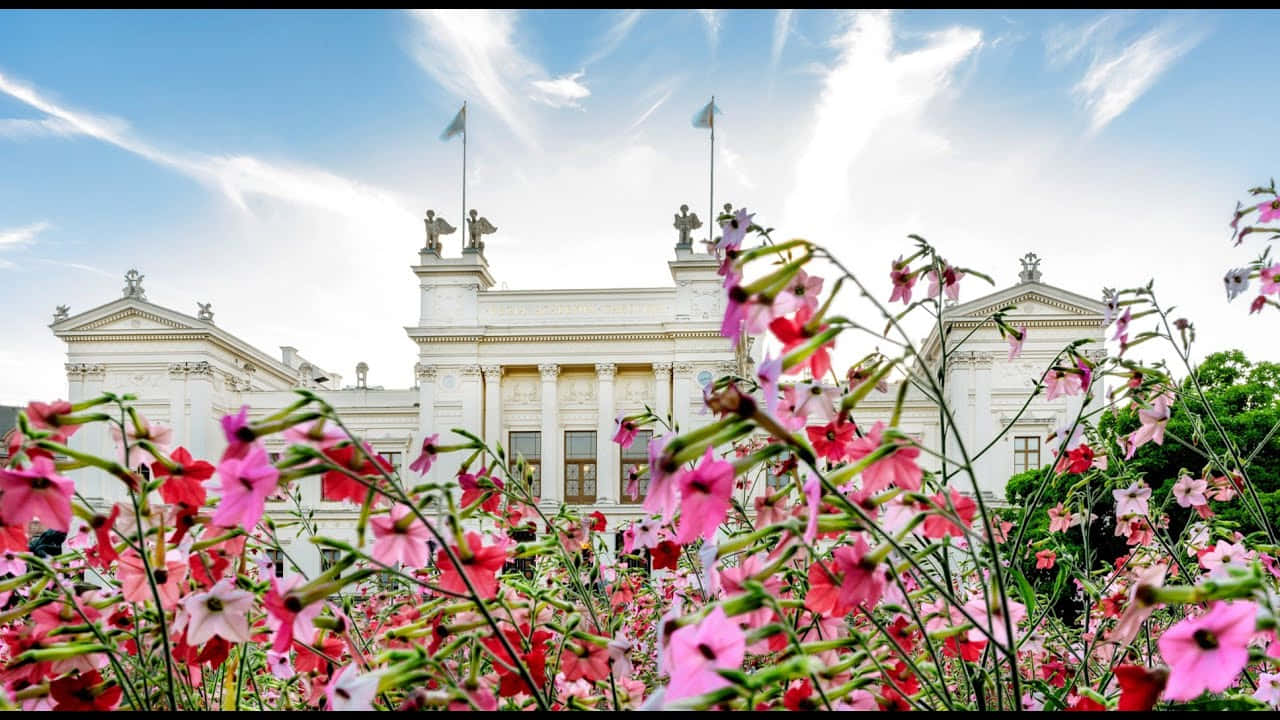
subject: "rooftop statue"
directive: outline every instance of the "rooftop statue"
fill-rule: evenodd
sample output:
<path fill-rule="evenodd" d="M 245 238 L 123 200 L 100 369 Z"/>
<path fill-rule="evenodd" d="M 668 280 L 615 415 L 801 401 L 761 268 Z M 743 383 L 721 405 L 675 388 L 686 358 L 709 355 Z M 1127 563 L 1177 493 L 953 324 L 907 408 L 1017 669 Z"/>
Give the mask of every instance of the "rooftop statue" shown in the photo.
<path fill-rule="evenodd" d="M 673 226 L 680 232 L 677 247 L 692 248 L 692 239 L 691 235 L 692 231 L 701 227 L 702 223 L 695 213 L 690 213 L 687 205 L 681 205 L 679 214 L 674 215 L 675 220 Z"/>
<path fill-rule="evenodd" d="M 483 252 L 484 244 L 481 238 L 483 235 L 495 233 L 498 228 L 490 223 L 485 217 L 477 217 L 478 213 L 474 208 L 470 212 L 470 218 L 467 222 L 470 236 L 470 241 L 468 247 Z"/>
<path fill-rule="evenodd" d="M 425 250 L 440 254 L 442 247 L 439 236 L 451 234 L 457 230 L 441 217 L 437 217 L 433 210 L 428 209 L 424 221 L 426 232 L 426 241 Z"/>

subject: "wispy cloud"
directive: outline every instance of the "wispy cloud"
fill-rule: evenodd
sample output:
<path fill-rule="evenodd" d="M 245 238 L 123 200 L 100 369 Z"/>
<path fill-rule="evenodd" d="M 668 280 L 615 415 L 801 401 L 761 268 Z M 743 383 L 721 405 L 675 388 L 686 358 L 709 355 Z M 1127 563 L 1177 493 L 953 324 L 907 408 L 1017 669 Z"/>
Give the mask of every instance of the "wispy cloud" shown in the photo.
<path fill-rule="evenodd" d="M 644 10 L 626 10 L 617 22 L 604 34 L 596 51 L 583 62 L 584 67 L 598 62 L 613 53 L 624 42 L 639 19 L 644 14 Z"/>
<path fill-rule="evenodd" d="M 1091 45 L 1112 37 L 1126 19 L 1122 15 L 1103 15 L 1094 21 L 1077 26 L 1058 25 L 1051 28 L 1045 33 L 1044 39 L 1046 56 L 1051 66 L 1061 66 L 1072 61 Z"/>
<path fill-rule="evenodd" d="M 647 120 L 650 116 L 666 103 L 679 83 L 678 77 L 658 85 L 654 89 L 650 90 L 650 94 L 654 92 L 662 92 L 661 96 L 643 113 L 626 129 L 628 133 L 634 130 Z"/>
<path fill-rule="evenodd" d="M 778 10 L 775 16 L 771 53 L 770 68 L 771 72 L 776 69 L 787 41 L 791 25 L 793 10 Z"/>
<path fill-rule="evenodd" d="M 32 244 L 40 233 L 53 226 L 47 221 L 40 221 L 23 226 L 7 229 L 0 229 L 0 250 L 22 247 Z"/>
<path fill-rule="evenodd" d="M 1184 35 L 1168 26 L 1151 30 L 1117 52 L 1096 54 L 1086 73 L 1072 90 L 1090 115 L 1091 131 L 1097 132 L 1123 113 L 1167 71 L 1177 59 L 1190 50 L 1199 42 L 1199 35 Z"/>
<path fill-rule="evenodd" d="M 48 117 L 36 119 L 0 118 L 0 138 L 19 140 L 38 137 L 68 137 L 80 134 L 76 128 L 57 118 Z"/>
<path fill-rule="evenodd" d="M 957 26 L 929 36 L 922 48 L 906 53 L 894 51 L 891 15 L 884 13 L 862 12 L 853 16 L 850 25 L 833 40 L 841 52 L 835 64 L 825 70 L 822 90 L 814 111 L 814 129 L 795 169 L 797 179 L 785 206 L 785 217 L 798 231 L 822 230 L 835 231 L 840 222 L 832 213 L 850 205 L 850 174 L 856 159 L 863 153 L 875 134 L 891 124 L 901 131 L 913 124 L 923 110 L 949 83 L 958 65 L 981 45 L 981 31 Z M 827 218 L 822 228 L 811 227 L 816 218 Z M 937 133 L 913 131 L 912 139 Z"/>
<path fill-rule="evenodd" d="M 744 188 L 750 190 L 756 187 L 746 173 L 742 155 L 732 150 L 729 144 L 728 133 L 721 129 L 720 137 L 717 138 L 722 162 L 734 179 Z"/>
<path fill-rule="evenodd" d="M 714 9 L 699 9 L 698 11 L 705 23 L 709 44 L 714 52 L 718 44 L 718 38 L 722 21 L 722 10 Z"/>
<path fill-rule="evenodd" d="M 35 257 L 30 259 L 40 262 L 57 266 L 70 268 L 93 274 L 110 279 L 116 279 L 120 277 L 118 274 L 108 272 L 100 268 L 80 263 L 69 262 L 44 258 Z"/>
<path fill-rule="evenodd" d="M 571 108 L 582 109 L 578 101 L 590 96 L 591 92 L 580 80 L 585 75 L 584 70 L 576 73 L 563 75 L 552 80 L 533 81 L 532 84 L 536 92 L 530 96 L 537 101 L 555 108 Z"/>
<path fill-rule="evenodd" d="M 118 119 L 74 110 L 50 99 L 37 89 L 0 74 L 0 91 L 48 115 L 76 133 L 100 140 L 172 169 L 221 192 L 238 207 L 247 209 L 246 196 L 260 196 L 379 223 L 412 221 L 414 217 L 402 208 L 393 195 L 383 190 L 318 169 L 285 167 L 245 155 L 216 156 L 164 151 L 130 134 L 127 123 Z"/>

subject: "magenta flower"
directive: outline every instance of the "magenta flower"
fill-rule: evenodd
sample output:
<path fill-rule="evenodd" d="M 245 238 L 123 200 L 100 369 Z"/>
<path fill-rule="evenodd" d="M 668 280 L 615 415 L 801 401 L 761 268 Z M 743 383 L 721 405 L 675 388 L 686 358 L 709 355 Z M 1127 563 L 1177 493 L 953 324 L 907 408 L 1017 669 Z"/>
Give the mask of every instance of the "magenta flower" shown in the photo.
<path fill-rule="evenodd" d="M 1262 295 L 1267 295 L 1280 293 L 1280 263 L 1261 269 L 1260 276 L 1261 284 L 1260 291 Z"/>
<path fill-rule="evenodd" d="M 892 485 L 907 491 L 918 491 L 921 486 L 923 473 L 916 460 L 920 453 L 919 449 L 900 440 L 895 442 L 896 448 L 893 452 L 868 466 L 862 473 L 864 490 L 871 493 L 878 492 Z M 849 446 L 849 457 L 855 463 L 875 451 L 882 445 L 883 422 L 877 422 L 865 437 L 854 439 Z"/>
<path fill-rule="evenodd" d="M 799 270 L 774 300 L 774 315 L 787 315 L 803 307 L 812 314 L 818 310 L 819 298 L 824 282 L 822 277 L 808 275 L 805 271 Z"/>
<path fill-rule="evenodd" d="M 1020 355 L 1026 336 L 1026 327 L 1024 325 L 1019 327 L 1016 334 L 1012 333 L 1007 337 L 1007 341 L 1010 347 L 1009 351 L 1008 360 L 1012 361 Z"/>
<path fill-rule="evenodd" d="M 438 434 L 433 434 L 424 438 L 422 445 L 421 454 L 410 464 L 410 470 L 423 474 L 427 473 L 437 455 L 436 446 L 438 439 Z"/>
<path fill-rule="evenodd" d="M 1131 309 L 1126 307 L 1124 313 L 1119 319 L 1116 324 L 1115 332 L 1112 339 L 1121 341 L 1122 345 L 1127 344 L 1127 338 L 1128 326 L 1131 320 Z"/>
<path fill-rule="evenodd" d="M 843 579 L 839 591 L 839 601 L 843 605 L 855 608 L 862 604 L 869 611 L 879 602 L 884 592 L 887 581 L 886 569 L 866 557 L 870 548 L 860 533 L 853 547 L 842 546 L 835 549 L 831 555 Z"/>
<path fill-rule="evenodd" d="M 717 607 L 698 624 L 681 628 L 672 633 L 666 648 L 666 668 L 672 677 L 665 691 L 665 701 L 669 702 L 710 692 L 729 685 L 729 681 L 717 673 L 718 669 L 740 669 L 745 653 L 745 635 L 737 623 L 729 619 L 721 607 Z"/>
<path fill-rule="evenodd" d="M 4 491 L 0 505 L 0 517 L 7 526 L 26 526 L 33 518 L 37 518 L 46 526 L 64 533 L 68 531 L 71 517 L 71 497 L 74 493 L 74 481 L 57 474 L 54 461 L 42 456 L 35 456 L 28 470 L 14 469 L 0 469 L 0 490 Z"/>
<path fill-rule="evenodd" d="M 212 522 L 216 526 L 229 528 L 239 526 L 251 533 L 265 512 L 265 501 L 277 490 L 279 472 L 269 461 L 266 451 L 259 445 L 254 444 L 240 460 L 233 457 L 224 459 L 217 469 L 221 484 L 209 488 L 221 493 Z"/>
<path fill-rule="evenodd" d="M 632 527 L 634 530 L 634 539 L 635 547 L 644 548 L 651 548 L 655 547 L 662 541 L 661 532 L 661 526 L 657 521 L 650 519 L 637 521 Z"/>
<path fill-rule="evenodd" d="M 392 507 L 389 515 L 370 518 L 369 523 L 376 539 L 372 551 L 372 556 L 378 561 L 387 565 L 394 565 L 400 563 L 409 568 L 419 569 L 427 566 L 430 556 L 428 543 L 433 538 L 430 530 L 420 519 L 413 517 L 410 507 L 402 504 L 397 504 Z"/>
<path fill-rule="evenodd" d="M 1006 631 L 1002 605 L 996 593 L 988 593 L 989 605 L 981 596 L 976 597 L 965 604 L 964 608 L 975 621 L 977 626 L 968 631 L 969 642 L 987 641 L 987 634 L 980 629 L 983 625 L 998 644 L 1008 644 L 1009 638 Z M 1005 600 L 1008 605 L 1010 626 L 1016 629 L 1018 623 L 1026 618 L 1026 606 L 1006 596 Z"/>
<path fill-rule="evenodd" d="M 1270 222 L 1274 220 L 1280 219 L 1280 198 L 1261 203 L 1257 207 L 1259 214 L 1256 222 L 1263 223 Z"/>
<path fill-rule="evenodd" d="M 283 433 L 286 440 L 295 444 L 306 444 L 323 451 L 330 448 L 347 439 L 346 435 L 338 426 L 327 424 L 323 418 L 311 422 L 303 423 L 287 429 Z"/>
<path fill-rule="evenodd" d="M 782 357 L 771 358 L 767 353 L 757 369 L 757 379 L 760 383 L 762 392 L 764 396 L 768 413 L 772 416 L 776 414 L 778 402 L 778 387 L 777 383 L 782 373 Z"/>
<path fill-rule="evenodd" d="M 803 486 L 807 502 L 808 519 L 803 539 L 806 544 L 811 544 L 816 536 L 822 490 L 821 482 L 818 476 L 811 472 Z"/>
<path fill-rule="evenodd" d="M 693 471 L 683 471 L 678 476 L 681 512 L 676 541 L 681 544 L 687 544 L 700 537 L 709 540 L 713 537 L 718 527 L 727 517 L 734 481 L 733 463 L 714 459 L 713 448 L 708 446 L 701 462 Z"/>
<path fill-rule="evenodd" d="M 223 454 L 223 460 L 232 458 L 241 459 L 248 453 L 255 439 L 256 435 L 249 426 L 248 413 L 248 406 L 243 404 L 237 414 L 223 416 L 220 421 L 228 445 Z"/>
<path fill-rule="evenodd" d="M 754 214 L 748 214 L 746 208 L 739 208 L 730 220 L 721 225 L 722 236 L 716 244 L 718 250 L 738 249 L 752 223 Z"/>
<path fill-rule="evenodd" d="M 1205 615 L 1195 618 L 1189 617 L 1166 630 L 1158 642 L 1160 653 L 1171 669 L 1164 694 L 1166 700 L 1183 701 L 1194 699 L 1206 690 L 1216 693 L 1222 692 L 1233 685 L 1248 662 L 1249 653 L 1246 647 L 1256 627 L 1257 606 L 1251 602 L 1217 602 Z"/>
<path fill-rule="evenodd" d="M 728 289 L 725 312 L 720 331 L 723 336 L 734 342 L 738 342 L 747 318 L 747 310 L 750 304 L 750 298 L 746 291 L 739 285 L 734 285 Z"/>

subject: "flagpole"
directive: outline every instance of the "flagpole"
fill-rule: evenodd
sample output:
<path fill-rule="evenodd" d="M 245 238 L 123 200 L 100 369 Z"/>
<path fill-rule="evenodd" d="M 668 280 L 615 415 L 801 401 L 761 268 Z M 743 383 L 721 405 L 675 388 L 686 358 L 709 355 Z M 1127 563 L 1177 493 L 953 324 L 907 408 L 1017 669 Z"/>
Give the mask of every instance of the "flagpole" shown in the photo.
<path fill-rule="evenodd" d="M 462 218 L 463 225 L 460 226 L 463 244 L 465 253 L 467 239 L 467 225 L 466 204 L 465 200 L 466 192 L 466 167 L 467 131 L 466 100 L 462 108 L 463 120 L 463 133 L 462 176 Z"/>
<path fill-rule="evenodd" d="M 715 109 L 714 94 L 711 98 L 710 110 L 708 114 L 709 122 L 711 131 L 710 136 L 710 178 L 709 201 L 709 241 L 714 242 L 714 229 L 716 217 L 714 213 L 714 117 Z"/>

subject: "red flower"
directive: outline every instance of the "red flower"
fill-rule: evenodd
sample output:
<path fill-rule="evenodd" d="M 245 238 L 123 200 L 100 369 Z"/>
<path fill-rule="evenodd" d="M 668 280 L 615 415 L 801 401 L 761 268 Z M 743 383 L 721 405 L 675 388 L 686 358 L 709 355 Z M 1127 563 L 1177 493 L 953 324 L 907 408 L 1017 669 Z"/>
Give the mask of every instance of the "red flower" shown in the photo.
<path fill-rule="evenodd" d="M 806 431 L 813 446 L 818 455 L 834 463 L 840 462 L 846 457 L 856 429 L 853 423 L 845 422 L 842 417 L 837 417 L 833 422 L 821 427 L 806 427 Z"/>
<path fill-rule="evenodd" d="M 118 685 L 102 686 L 102 677 L 97 670 L 87 673 L 63 677 L 53 681 L 50 686 L 50 694 L 54 702 L 54 711 L 112 711 L 118 704 L 122 695 L 122 690 Z"/>
<path fill-rule="evenodd" d="M 364 452 L 359 452 L 351 443 L 323 450 L 324 454 L 334 464 L 346 469 L 349 473 L 360 476 L 367 476 L 367 484 L 379 484 L 381 478 L 380 468 L 389 474 L 394 470 L 390 464 L 367 447 Z M 322 498 L 328 500 L 341 501 L 345 500 L 357 504 L 363 504 L 369 492 L 368 485 L 360 482 L 340 470 L 330 470 L 322 475 Z M 374 463 L 367 459 L 366 454 L 375 458 Z"/>
<path fill-rule="evenodd" d="M 780 317 L 774 319 L 768 327 L 783 345 L 782 351 L 784 355 L 828 328 L 826 324 L 812 330 L 806 329 L 806 325 L 812 317 L 812 313 L 807 306 L 803 306 L 795 314 L 793 318 Z M 798 372 L 807 365 L 815 381 L 820 381 L 832 369 L 829 351 L 834 342 L 828 342 L 814 351 L 805 363 L 796 365 L 786 372 L 792 374 Z"/>
<path fill-rule="evenodd" d="M 110 533 L 121 511 L 119 504 L 113 504 L 109 516 L 95 515 L 91 523 L 96 537 L 96 551 L 90 558 L 90 562 L 97 565 L 105 570 L 111 562 L 119 557 L 110 538 Z"/>
<path fill-rule="evenodd" d="M 844 582 L 844 574 L 839 571 L 836 563 L 827 563 L 815 562 L 808 569 L 809 590 L 805 597 L 805 607 L 812 612 L 827 616 L 845 616 L 853 610 L 854 606 L 842 601 L 841 587 Z"/>
<path fill-rule="evenodd" d="M 607 524 L 605 516 L 600 511 L 594 511 L 589 515 L 592 519 L 591 530 L 595 532 L 602 532 L 606 530 Z"/>
<path fill-rule="evenodd" d="M 943 654 L 948 657 L 959 657 L 968 662 L 977 662 L 986 644 L 986 640 L 972 641 L 968 640 L 966 635 L 961 635 L 958 640 L 956 636 L 948 637 L 944 644 Z"/>
<path fill-rule="evenodd" d="M 525 666 L 536 685 L 540 687 L 546 683 L 545 673 L 547 642 L 552 636 L 549 632 L 540 630 L 532 634 L 529 639 L 527 652 L 519 652 L 526 644 L 522 635 L 530 630 L 528 623 L 523 623 L 519 632 L 507 628 L 503 632 L 511 646 L 516 650 L 520 662 Z M 503 697 L 510 697 L 522 692 L 532 694 L 520 673 L 515 669 L 517 664 L 498 638 L 491 635 L 481 639 L 482 645 L 492 653 L 499 662 L 494 662 L 494 667 L 500 678 L 499 695 Z"/>
<path fill-rule="evenodd" d="M 1055 566 L 1056 558 L 1056 553 L 1052 550 L 1047 549 L 1036 552 L 1036 557 L 1037 561 L 1036 566 L 1037 569 L 1050 569 Z"/>
<path fill-rule="evenodd" d="M 1093 466 L 1094 453 L 1088 445 L 1082 444 L 1059 458 L 1055 471 L 1061 473 L 1066 472 L 1079 474 L 1087 471 Z"/>
<path fill-rule="evenodd" d="M 653 569 L 664 569 L 676 570 L 680 551 L 680 546 L 669 540 L 664 540 L 651 550 Z"/>
<path fill-rule="evenodd" d="M 214 466 L 207 462 L 195 460 L 185 448 L 179 446 L 169 457 L 180 466 L 171 472 L 163 463 L 157 462 L 151 464 L 153 476 L 166 479 L 159 489 L 165 503 L 185 505 L 197 509 L 204 505 L 207 494 L 202 482 L 211 478 L 215 470 Z"/>
<path fill-rule="evenodd" d="M 821 709 L 812 699 L 813 691 L 811 680 L 806 678 L 798 682 L 793 682 L 784 694 L 783 702 L 785 707 L 791 711 L 815 711 Z"/>
<path fill-rule="evenodd" d="M 6 525 L 0 524 L 0 552 L 11 550 L 18 552 L 29 552 L 29 544 L 25 529 L 22 525 Z"/>
<path fill-rule="evenodd" d="M 878 702 L 882 711 L 898 711 L 902 712 L 909 711 L 913 708 L 908 701 L 898 692 L 889 686 L 883 689 L 882 697 Z"/>
<path fill-rule="evenodd" d="M 470 550 L 470 558 L 463 558 L 463 553 L 458 551 L 458 545 L 453 547 L 463 566 L 460 572 L 450 559 L 448 553 L 442 548 L 437 553 L 437 565 L 441 571 L 439 585 L 442 589 L 462 594 L 467 594 L 466 584 L 462 577 L 461 572 L 465 572 L 479 595 L 486 600 L 496 597 L 498 587 L 497 574 L 506 562 L 506 551 L 498 547 L 484 547 L 482 538 L 478 533 L 470 532 L 465 537 Z"/>
<path fill-rule="evenodd" d="M 901 649 L 907 654 L 911 653 L 914 648 L 914 639 L 917 633 L 913 627 L 913 623 L 904 616 L 900 615 L 888 628 L 888 634 Z"/>
<path fill-rule="evenodd" d="M 950 504 L 954 509 L 946 516 L 931 514 L 924 520 L 923 531 L 927 538 L 941 538 L 948 535 L 960 538 L 964 533 L 963 528 L 950 519 L 950 516 L 958 516 L 966 526 L 970 525 L 977 509 L 976 502 L 971 498 L 960 494 L 953 488 L 949 488 Z M 939 492 L 930 498 L 940 510 L 948 510 L 948 504 L 946 498 Z"/>
<path fill-rule="evenodd" d="M 1139 665 L 1120 665 L 1115 668 L 1116 679 L 1122 691 L 1117 708 L 1120 711 L 1146 711 L 1151 709 L 1164 689 L 1168 678 L 1168 671 L 1164 669 L 1149 670 Z"/>
<path fill-rule="evenodd" d="M 1072 704 L 1068 706 L 1067 711 L 1105 711 L 1106 707 L 1084 695 L 1076 697 Z"/>

